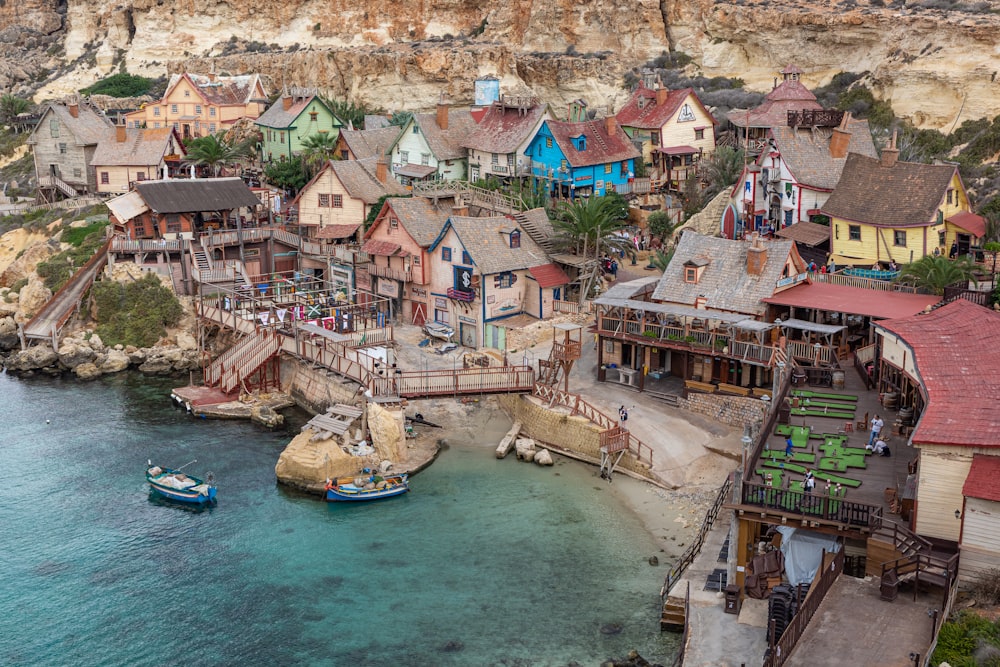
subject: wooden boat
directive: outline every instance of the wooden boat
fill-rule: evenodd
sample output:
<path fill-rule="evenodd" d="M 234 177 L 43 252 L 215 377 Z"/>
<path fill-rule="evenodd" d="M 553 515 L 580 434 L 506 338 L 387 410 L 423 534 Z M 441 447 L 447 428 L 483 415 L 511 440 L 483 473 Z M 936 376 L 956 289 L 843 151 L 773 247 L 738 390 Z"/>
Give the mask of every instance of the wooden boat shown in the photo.
<path fill-rule="evenodd" d="M 182 472 L 181 469 L 172 469 L 153 465 L 147 461 L 146 480 L 152 490 L 165 498 L 179 502 L 187 503 L 202 504 L 214 501 L 216 497 L 216 487 L 213 483 L 213 477 L 210 472 L 207 476 L 207 481 Z"/>
<path fill-rule="evenodd" d="M 454 329 L 447 325 L 432 321 L 424 323 L 423 330 L 427 335 L 450 342 L 454 334 Z"/>
<path fill-rule="evenodd" d="M 325 499 L 332 502 L 341 501 L 365 501 L 381 499 L 400 495 L 408 491 L 408 475 L 404 473 L 384 476 L 376 475 L 357 477 L 345 477 L 327 481 L 325 488 Z"/>

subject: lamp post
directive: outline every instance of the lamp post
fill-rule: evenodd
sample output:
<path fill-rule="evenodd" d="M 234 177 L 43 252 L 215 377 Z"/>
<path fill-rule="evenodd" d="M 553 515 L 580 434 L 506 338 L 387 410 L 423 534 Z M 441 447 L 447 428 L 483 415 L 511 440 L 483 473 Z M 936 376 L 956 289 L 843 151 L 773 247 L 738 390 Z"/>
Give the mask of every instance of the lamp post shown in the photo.
<path fill-rule="evenodd" d="M 752 440 L 748 434 L 746 434 L 741 438 L 742 446 L 742 464 L 743 474 L 746 475 L 746 468 L 749 457 L 750 448 L 752 444 Z"/>

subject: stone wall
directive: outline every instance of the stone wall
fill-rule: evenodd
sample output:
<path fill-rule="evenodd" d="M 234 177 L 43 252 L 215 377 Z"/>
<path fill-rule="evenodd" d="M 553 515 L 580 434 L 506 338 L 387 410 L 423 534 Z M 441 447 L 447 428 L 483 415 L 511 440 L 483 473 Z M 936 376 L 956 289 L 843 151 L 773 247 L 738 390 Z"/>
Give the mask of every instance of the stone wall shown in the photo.
<path fill-rule="evenodd" d="M 759 399 L 718 394 L 690 393 L 687 398 L 678 398 L 679 407 L 707 416 L 717 421 L 736 427 L 754 426 L 760 423 L 766 415 L 767 406 Z"/>
<path fill-rule="evenodd" d="M 328 407 L 337 403 L 350 404 L 358 404 L 358 393 L 359 385 L 353 382 L 346 382 L 339 376 L 326 374 L 325 369 L 315 369 L 293 358 L 282 356 L 281 367 L 282 386 L 292 397 L 300 407 L 315 414 L 325 412 Z"/>
<path fill-rule="evenodd" d="M 499 404 L 513 420 L 522 424 L 521 433 L 555 449 L 570 453 L 596 465 L 600 465 L 599 435 L 602 429 L 582 416 L 570 416 L 567 409 L 548 409 L 527 395 L 512 394 L 497 396 Z M 648 467 L 638 462 L 633 455 L 626 453 L 617 466 L 647 478 L 653 479 Z"/>

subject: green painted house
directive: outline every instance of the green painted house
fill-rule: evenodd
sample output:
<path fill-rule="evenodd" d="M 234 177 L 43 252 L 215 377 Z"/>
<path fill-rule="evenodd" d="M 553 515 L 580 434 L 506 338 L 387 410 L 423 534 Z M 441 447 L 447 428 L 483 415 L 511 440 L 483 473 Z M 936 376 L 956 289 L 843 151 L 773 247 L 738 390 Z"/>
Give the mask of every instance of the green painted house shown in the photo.
<path fill-rule="evenodd" d="M 255 121 L 262 134 L 261 151 L 261 159 L 265 162 L 285 160 L 301 152 L 303 141 L 308 137 L 321 133 L 330 133 L 334 142 L 338 138 L 340 129 L 345 125 L 318 96 L 287 94 L 281 97 Z"/>

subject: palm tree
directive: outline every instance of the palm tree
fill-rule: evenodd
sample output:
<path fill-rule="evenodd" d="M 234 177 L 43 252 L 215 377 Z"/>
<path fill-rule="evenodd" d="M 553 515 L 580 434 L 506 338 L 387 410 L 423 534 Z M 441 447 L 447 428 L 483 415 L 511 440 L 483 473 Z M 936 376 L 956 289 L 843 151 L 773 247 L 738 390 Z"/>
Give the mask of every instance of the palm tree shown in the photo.
<path fill-rule="evenodd" d="M 657 249 L 654 254 L 649 257 L 649 266 L 654 268 L 662 272 L 665 271 L 673 256 L 676 249 L 672 247 L 667 250 Z"/>
<path fill-rule="evenodd" d="M 187 153 L 183 162 L 190 164 L 207 166 L 211 168 L 214 176 L 218 176 L 222 167 L 234 165 L 255 154 L 256 138 L 249 138 L 239 141 L 226 139 L 223 133 L 218 134 L 195 138 L 189 141 L 186 147 Z"/>
<path fill-rule="evenodd" d="M 302 149 L 301 157 L 310 176 L 314 175 L 321 165 L 332 159 L 338 159 L 335 151 L 337 144 L 337 137 L 328 132 L 320 132 L 309 136 L 302 140 Z"/>
<path fill-rule="evenodd" d="M 903 267 L 896 279 L 899 282 L 907 283 L 926 290 L 934 294 L 940 295 L 944 293 L 944 288 L 955 283 L 973 283 L 978 285 L 976 274 L 976 265 L 967 257 L 963 257 L 953 260 L 942 255 L 936 256 L 928 255 L 915 262 Z"/>
<path fill-rule="evenodd" d="M 594 260 L 594 269 L 588 274 L 581 277 L 580 303 L 584 301 L 597 277 L 598 262 L 603 251 L 609 250 L 628 253 L 634 256 L 634 248 L 630 239 L 616 233 L 624 229 L 625 225 L 620 216 L 619 203 L 616 199 L 605 197 L 589 197 L 560 202 L 557 207 L 556 218 L 553 222 L 557 235 L 556 241 L 582 257 Z"/>
<path fill-rule="evenodd" d="M 698 169 L 700 177 L 708 182 L 709 186 L 705 193 L 705 198 L 709 199 L 725 188 L 733 185 L 739 177 L 745 165 L 744 155 L 743 151 L 727 146 L 720 146 L 707 158 L 700 161 Z"/>
<path fill-rule="evenodd" d="M 32 107 L 32 103 L 28 100 L 17 97 L 11 94 L 5 94 L 0 97 L 0 123 L 9 124 L 14 122 L 19 114 L 25 113 Z"/>

